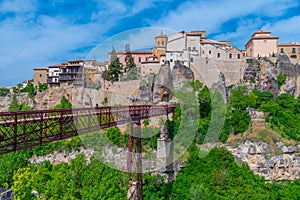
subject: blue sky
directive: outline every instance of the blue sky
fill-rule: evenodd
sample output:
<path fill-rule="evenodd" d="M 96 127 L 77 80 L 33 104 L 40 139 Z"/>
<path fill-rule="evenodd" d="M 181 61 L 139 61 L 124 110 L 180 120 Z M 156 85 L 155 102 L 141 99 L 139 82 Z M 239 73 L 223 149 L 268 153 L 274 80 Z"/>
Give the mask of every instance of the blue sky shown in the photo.
<path fill-rule="evenodd" d="M 33 68 L 50 65 L 73 59 L 84 59 L 92 49 L 104 40 L 118 33 L 132 29 L 144 27 L 161 27 L 178 31 L 206 30 L 208 38 L 219 40 L 230 40 L 234 45 L 242 50 L 253 32 L 259 29 L 265 29 L 280 37 L 279 42 L 300 42 L 300 1 L 296 0 L 216 0 L 192 0 L 188 1 L 182 0 L 131 0 L 125 1 L 109 0 L 0 0 L 0 86 L 7 86 L 16 84 L 33 77 Z"/>

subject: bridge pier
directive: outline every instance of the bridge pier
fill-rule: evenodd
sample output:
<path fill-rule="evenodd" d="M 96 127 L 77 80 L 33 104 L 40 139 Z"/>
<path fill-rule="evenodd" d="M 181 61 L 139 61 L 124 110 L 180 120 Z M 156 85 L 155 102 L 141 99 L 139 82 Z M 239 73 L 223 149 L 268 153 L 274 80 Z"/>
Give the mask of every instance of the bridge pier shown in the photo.
<path fill-rule="evenodd" d="M 163 125 L 162 124 L 160 131 L 160 136 L 157 141 L 157 154 L 156 171 L 163 176 L 166 183 L 168 183 L 174 180 L 174 176 L 173 157 L 173 144 L 171 139 L 169 138 L 167 126 Z"/>
<path fill-rule="evenodd" d="M 142 185 L 142 175 L 143 177 L 142 170 L 142 143 L 141 128 L 141 124 L 140 120 L 132 120 L 130 123 L 130 131 L 128 141 L 128 147 L 127 166 L 127 170 L 131 175 L 130 179 L 134 188 L 131 195 L 130 195 L 132 199 L 137 200 L 142 200 L 143 198 Z M 135 157 L 133 156 L 136 155 Z"/>

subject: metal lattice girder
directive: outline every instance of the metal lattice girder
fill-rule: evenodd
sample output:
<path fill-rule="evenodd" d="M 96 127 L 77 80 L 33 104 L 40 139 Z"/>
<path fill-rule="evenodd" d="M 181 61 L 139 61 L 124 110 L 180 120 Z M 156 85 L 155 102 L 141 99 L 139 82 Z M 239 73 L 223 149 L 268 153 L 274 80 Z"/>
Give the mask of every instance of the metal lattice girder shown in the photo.
<path fill-rule="evenodd" d="M 62 140 L 68 138 L 78 135 L 78 133 L 86 133 L 95 131 L 101 128 L 107 128 L 121 124 L 125 124 L 132 121 L 139 121 L 147 118 L 164 115 L 167 115 L 174 112 L 174 106 L 166 106 L 137 105 L 133 106 L 116 106 L 112 107 L 108 106 L 104 107 L 67 109 L 51 110 L 42 110 L 19 112 L 4 112 L 0 113 L 0 154 L 2 154 L 24 149 L 48 143 L 54 141 Z"/>

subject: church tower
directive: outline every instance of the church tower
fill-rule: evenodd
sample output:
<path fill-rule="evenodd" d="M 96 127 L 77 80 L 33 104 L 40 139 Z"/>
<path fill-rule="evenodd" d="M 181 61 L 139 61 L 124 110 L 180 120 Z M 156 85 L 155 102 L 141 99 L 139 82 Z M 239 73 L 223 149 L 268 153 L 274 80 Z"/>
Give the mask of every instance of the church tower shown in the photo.
<path fill-rule="evenodd" d="M 167 45 L 168 37 L 162 33 L 162 30 L 160 34 L 161 35 L 156 36 L 155 39 L 155 47 L 153 49 L 153 53 L 158 59 L 159 61 L 160 59 L 160 57 L 166 54 L 166 49 Z"/>

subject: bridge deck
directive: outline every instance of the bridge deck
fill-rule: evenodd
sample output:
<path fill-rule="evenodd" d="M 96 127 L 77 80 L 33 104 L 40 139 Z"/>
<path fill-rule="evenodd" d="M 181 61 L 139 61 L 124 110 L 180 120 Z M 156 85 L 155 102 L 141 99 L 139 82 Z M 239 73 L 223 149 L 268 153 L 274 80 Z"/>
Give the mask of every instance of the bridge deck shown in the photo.
<path fill-rule="evenodd" d="M 165 106 L 137 105 L 135 106 L 124 106 L 83 108 L 52 110 L 42 110 L 19 112 L 6 112 L 0 113 L 0 155 L 2 154 L 24 149 L 48 143 L 54 141 L 62 140 L 68 138 L 81 134 L 96 131 L 100 129 L 128 123 L 132 121 L 137 121 L 157 116 L 167 115 L 174 112 L 174 106 L 167 105 Z"/>

